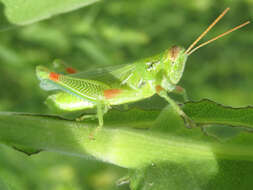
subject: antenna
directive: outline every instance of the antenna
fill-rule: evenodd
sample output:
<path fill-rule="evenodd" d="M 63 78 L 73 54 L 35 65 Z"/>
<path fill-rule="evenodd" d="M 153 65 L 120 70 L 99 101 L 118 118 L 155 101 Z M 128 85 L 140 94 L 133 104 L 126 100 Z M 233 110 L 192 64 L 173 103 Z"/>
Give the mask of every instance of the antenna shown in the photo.
<path fill-rule="evenodd" d="M 250 21 L 248 21 L 244 23 L 229 30 L 228 31 L 221 34 L 213 38 L 212 39 L 205 42 L 199 45 L 193 49 L 189 52 L 186 54 L 190 55 L 191 54 L 198 49 L 218 39 L 240 28 L 241 28 L 250 23 Z"/>
<path fill-rule="evenodd" d="M 188 54 L 189 51 L 195 46 L 197 42 L 201 40 L 207 33 L 209 31 L 213 28 L 214 24 L 215 26 L 217 22 L 230 10 L 230 8 L 226 8 L 213 22 L 196 40 L 192 43 L 186 51 L 185 53 Z"/>
<path fill-rule="evenodd" d="M 220 38 L 236 30 L 250 23 L 249 21 L 246 22 L 229 30 L 230 31 L 225 32 L 222 34 L 206 42 L 205 42 L 194 48 L 195 45 L 206 35 L 208 31 L 210 31 L 217 22 L 229 11 L 229 8 L 226 8 L 213 22 L 197 39 L 192 43 L 186 51 L 185 53 L 188 55 L 192 54 L 195 51 L 201 47 L 202 47 L 218 39 L 219 38 Z"/>

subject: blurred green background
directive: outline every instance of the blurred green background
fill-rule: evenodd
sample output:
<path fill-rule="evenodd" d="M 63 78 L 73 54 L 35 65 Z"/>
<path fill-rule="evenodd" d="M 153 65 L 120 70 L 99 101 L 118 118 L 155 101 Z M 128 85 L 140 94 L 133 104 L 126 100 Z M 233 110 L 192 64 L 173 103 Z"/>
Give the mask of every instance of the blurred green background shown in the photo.
<path fill-rule="evenodd" d="M 227 7 L 231 8 L 230 12 L 218 24 L 202 41 L 209 39 L 247 20 L 251 20 L 253 16 L 253 0 L 169 0 L 152 1 L 148 0 L 129 1 L 115 0 L 108 0 L 99 2 L 73 12 L 54 17 L 48 20 L 27 26 L 14 28 L 0 33 L 0 111 L 51 113 L 43 102 L 49 93 L 40 89 L 34 71 L 36 65 L 51 65 L 53 60 L 57 58 L 61 59 L 82 71 L 103 66 L 127 63 L 159 52 L 173 45 L 188 47 L 203 30 Z M 185 87 L 191 100 L 199 100 L 203 98 L 208 98 L 222 104 L 239 107 L 240 106 L 253 105 L 253 53 L 253 23 L 246 27 L 221 39 L 210 45 L 199 50 L 189 57 L 184 75 L 180 84 Z M 127 185 L 119 187 L 114 182 L 127 173 L 125 169 L 120 168 L 89 159 L 80 158 L 45 152 L 29 157 L 0 144 L 0 189 L 32 189 L 36 190 L 53 189 L 60 190 L 71 189 L 75 190 L 84 189 L 95 190 L 128 189 Z"/>

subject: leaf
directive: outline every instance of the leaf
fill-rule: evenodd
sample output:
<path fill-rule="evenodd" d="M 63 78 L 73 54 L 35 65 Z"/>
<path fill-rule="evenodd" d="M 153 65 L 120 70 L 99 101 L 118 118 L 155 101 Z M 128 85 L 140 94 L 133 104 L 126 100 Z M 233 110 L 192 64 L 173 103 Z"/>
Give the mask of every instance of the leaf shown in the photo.
<path fill-rule="evenodd" d="M 253 128 L 253 107 L 235 108 L 234 108 L 227 106 L 222 105 L 207 99 L 197 102 L 190 102 L 186 103 L 183 107 L 184 112 L 192 118 L 195 122 L 203 124 L 220 124 L 234 126 L 242 126 L 246 127 Z"/>
<path fill-rule="evenodd" d="M 214 189 L 218 187 L 222 187 L 222 189 L 249 189 L 253 184 L 252 180 L 249 179 L 253 168 L 253 138 L 252 134 L 244 130 L 239 131 L 236 135 L 232 135 L 225 141 L 219 141 L 215 138 L 206 135 L 200 128 L 186 129 L 182 119 L 168 106 L 162 110 L 147 110 L 133 109 L 126 111 L 122 111 L 114 110 L 105 115 L 105 126 L 98 132 L 94 134 L 95 139 L 93 141 L 90 137 L 97 125 L 97 120 L 87 120 L 83 122 L 77 122 L 74 120 L 67 120 L 57 116 L 52 116 L 35 114 L 9 113 L 0 113 L 0 142 L 11 145 L 19 145 L 19 147 L 28 147 L 32 150 L 40 150 L 60 152 L 65 154 L 74 155 L 91 158 L 91 157 L 123 167 L 131 169 L 130 178 L 130 185 L 133 190 L 152 189 Z M 236 112 L 251 115 L 252 110 L 248 108 L 233 109 L 222 106 L 207 100 L 197 102 L 193 102 L 185 104 L 184 109 L 189 116 L 192 114 L 194 121 L 198 124 L 202 123 L 203 118 L 213 118 L 212 123 L 215 123 L 215 114 L 207 111 L 202 112 L 207 107 L 214 112 L 217 107 L 217 112 L 221 109 L 224 117 L 222 121 L 223 125 L 228 125 L 240 123 L 240 126 L 251 126 L 252 124 L 247 120 L 243 121 L 240 117 L 229 120 L 229 115 L 232 110 Z M 197 118 L 196 111 L 201 111 Z M 219 122 L 222 117 L 219 115 Z M 228 130 L 233 128 L 227 127 Z"/>
<path fill-rule="evenodd" d="M 12 145 L 12 146 L 14 149 L 19 151 L 29 156 L 34 155 L 32 154 L 37 154 L 42 151 L 42 150 L 30 148 L 28 146 L 28 148 L 23 146 L 17 145 Z"/>
<path fill-rule="evenodd" d="M 233 190 L 242 189 L 251 189 L 253 184 L 252 180 L 253 162 L 244 161 L 238 160 L 239 161 L 231 160 L 217 159 L 217 161 L 213 160 L 197 161 L 187 162 L 179 164 L 174 162 L 169 162 L 155 163 L 144 168 L 132 171 L 130 178 L 130 184 L 131 190 L 162 190 L 166 189 L 183 190 L 202 190 L 225 189 L 229 189 Z"/>
<path fill-rule="evenodd" d="M 105 115 L 105 125 L 102 130 L 96 134 L 96 140 L 92 141 L 89 137 L 92 132 L 97 125 L 97 121 L 93 120 L 84 122 L 77 122 L 70 120 L 66 120 L 59 117 L 32 114 L 0 113 L 0 141 L 6 144 L 13 144 L 28 147 L 38 150 L 46 150 L 63 152 L 67 154 L 74 154 L 82 156 L 86 156 L 91 155 L 103 160 L 125 167 L 132 168 L 137 168 L 141 166 L 150 164 L 154 161 L 167 160 L 180 162 L 185 161 L 185 154 L 188 154 L 189 159 L 196 158 L 201 159 L 212 158 L 214 155 L 223 158 L 253 160 L 252 148 L 253 148 L 252 137 L 250 133 L 243 132 L 223 144 L 211 137 L 206 136 L 200 129 L 186 129 L 181 118 L 173 113 L 168 106 L 163 112 L 155 111 L 144 111 L 136 109 L 124 112 L 115 110 Z M 167 132 L 159 128 L 167 128 Z M 134 129 L 136 128 L 146 127 L 143 129 Z M 152 127 L 152 130 L 144 129 Z"/>
<path fill-rule="evenodd" d="M 0 0 L 0 29 L 7 29 L 7 28 L 12 26 L 13 25 L 24 25 L 29 24 L 45 19 L 52 17 L 52 16 L 67 12 L 86 6 L 90 4 L 99 1 L 97 0 L 53 0 L 55 1 L 47 0 L 40 1 L 28 0 Z"/>

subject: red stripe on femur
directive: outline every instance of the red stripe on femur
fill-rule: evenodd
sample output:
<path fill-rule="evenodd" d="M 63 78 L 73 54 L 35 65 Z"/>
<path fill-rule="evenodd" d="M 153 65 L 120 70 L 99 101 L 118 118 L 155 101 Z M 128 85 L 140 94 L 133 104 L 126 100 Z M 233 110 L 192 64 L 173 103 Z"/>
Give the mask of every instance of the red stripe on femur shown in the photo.
<path fill-rule="evenodd" d="M 115 97 L 116 96 L 121 93 L 121 90 L 119 89 L 107 89 L 109 90 L 104 90 L 104 95 L 106 99 L 110 99 Z"/>

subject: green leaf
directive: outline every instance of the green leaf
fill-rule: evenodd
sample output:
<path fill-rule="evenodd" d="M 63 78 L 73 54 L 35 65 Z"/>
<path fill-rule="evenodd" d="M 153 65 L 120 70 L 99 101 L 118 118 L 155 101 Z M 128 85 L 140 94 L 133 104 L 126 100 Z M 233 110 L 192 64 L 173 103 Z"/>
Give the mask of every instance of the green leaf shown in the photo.
<path fill-rule="evenodd" d="M 32 154 L 37 154 L 43 150 L 31 148 L 30 147 L 26 147 L 18 145 L 12 145 L 12 146 L 14 149 L 24 153 L 25 154 L 29 156 L 34 155 Z M 11 146 L 10 144 L 9 146 Z"/>
<path fill-rule="evenodd" d="M 168 106 L 162 110 L 153 111 L 149 110 L 132 109 L 127 111 L 122 111 L 114 110 L 105 115 L 105 126 L 101 130 L 94 134 L 94 129 L 97 125 L 97 120 L 87 120 L 83 122 L 77 122 L 73 120 L 67 120 L 57 116 L 15 113 L 0 113 L 0 141 L 5 144 L 10 145 L 19 145 L 19 149 L 23 151 L 30 150 L 40 150 L 60 152 L 71 155 L 76 155 L 84 157 L 91 157 L 123 167 L 131 169 L 130 178 L 130 185 L 133 190 L 146 189 L 212 189 L 219 187 L 226 189 L 246 189 L 252 186 L 253 182 L 249 179 L 251 175 L 253 159 L 253 135 L 243 128 L 235 134 L 226 136 L 226 141 L 220 141 L 215 138 L 206 135 L 200 128 L 186 129 L 183 120 Z M 239 108 L 241 109 L 228 108 L 207 100 L 202 101 L 186 103 L 183 107 L 186 113 L 198 124 L 202 124 L 205 118 L 209 118 L 209 123 L 213 123 L 220 122 L 222 117 L 220 113 L 215 117 L 215 109 L 223 113 L 223 117 L 222 124 L 229 126 L 233 124 L 238 124 L 249 127 L 253 124 L 246 120 L 242 120 L 240 117 L 228 119 L 231 112 L 235 115 L 245 113 L 245 117 L 250 116 L 253 110 L 250 108 Z M 229 131 L 235 128 L 222 126 Z M 93 133 L 96 140 L 93 140 L 89 137 Z"/>
<path fill-rule="evenodd" d="M 24 25 L 29 24 L 45 19 L 52 17 L 52 16 L 67 12 L 86 6 L 90 4 L 99 1 L 97 0 L 52 0 L 54 1 L 48 0 L 39 1 L 29 0 L 0 0 L 0 29 L 7 29 L 7 28 L 12 26 L 13 25 Z"/>
<path fill-rule="evenodd" d="M 246 127 L 253 128 L 253 107 L 235 108 L 234 108 L 216 103 L 210 100 L 204 99 L 204 100 L 197 102 L 190 102 L 186 103 L 183 107 L 184 112 L 192 118 L 195 122 L 203 124 L 218 124 L 234 126 L 242 126 Z"/>
<path fill-rule="evenodd" d="M 196 161 L 187 162 L 179 164 L 175 162 L 171 162 L 155 163 L 144 168 L 132 171 L 130 179 L 130 186 L 132 190 L 162 190 L 166 189 L 181 190 L 202 190 L 225 189 L 235 190 L 240 189 L 251 189 L 253 184 L 252 180 L 253 162 L 238 160 L 239 161 L 231 160 L 217 159 L 217 161 L 214 160 Z"/>

